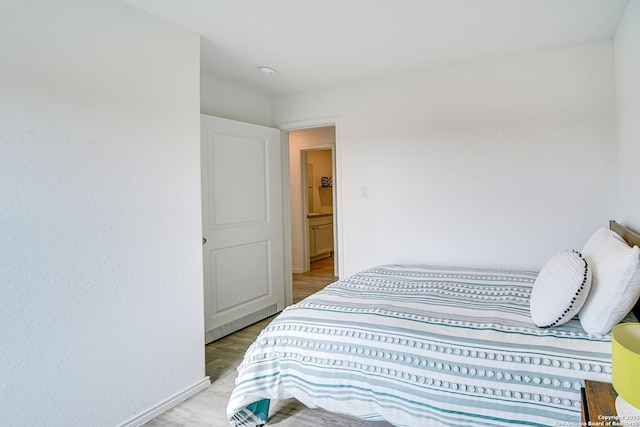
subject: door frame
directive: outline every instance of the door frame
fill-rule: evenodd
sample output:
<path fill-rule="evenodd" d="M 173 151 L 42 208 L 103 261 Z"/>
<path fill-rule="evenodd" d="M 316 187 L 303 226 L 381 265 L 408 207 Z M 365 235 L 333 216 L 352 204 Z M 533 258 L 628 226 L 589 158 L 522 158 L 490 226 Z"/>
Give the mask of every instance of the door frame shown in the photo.
<path fill-rule="evenodd" d="M 291 220 L 291 201 L 289 187 L 290 189 L 290 149 L 289 132 L 299 130 L 324 127 L 334 127 L 335 137 L 335 145 L 333 149 L 333 162 L 334 174 L 333 187 L 334 203 L 333 207 L 334 231 L 334 275 L 340 277 L 343 270 L 344 262 L 343 256 L 344 250 L 342 227 L 343 222 L 342 217 L 342 182 L 341 141 L 341 129 L 339 116 L 328 117 L 273 124 L 282 131 L 283 155 L 283 179 L 287 191 L 283 192 L 283 203 L 286 208 L 283 213 L 285 224 L 284 230 L 285 234 L 285 249 L 286 271 L 292 271 Z M 291 304 L 293 297 L 292 282 L 285 284 L 285 299 L 287 304 Z"/>

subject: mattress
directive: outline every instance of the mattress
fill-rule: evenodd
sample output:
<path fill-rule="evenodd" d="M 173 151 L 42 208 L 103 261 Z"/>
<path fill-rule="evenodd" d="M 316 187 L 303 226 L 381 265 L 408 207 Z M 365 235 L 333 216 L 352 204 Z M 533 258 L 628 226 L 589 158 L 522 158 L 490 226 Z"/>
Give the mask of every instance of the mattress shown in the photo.
<path fill-rule="evenodd" d="M 332 412 L 351 415 L 366 420 L 385 420 L 396 426 L 549 426 L 580 421 L 580 391 L 585 379 L 611 382 L 611 336 L 590 336 L 582 329 L 577 318 L 559 327 L 540 329 L 532 323 L 529 310 L 529 299 L 536 272 L 457 268 L 417 265 L 388 265 L 373 268 L 332 284 L 301 302 L 286 309 L 264 330 L 250 347 L 238 369 L 238 377 L 226 411 L 232 426 L 261 425 L 267 422 L 270 400 L 294 398 L 311 408 L 320 407 Z"/>

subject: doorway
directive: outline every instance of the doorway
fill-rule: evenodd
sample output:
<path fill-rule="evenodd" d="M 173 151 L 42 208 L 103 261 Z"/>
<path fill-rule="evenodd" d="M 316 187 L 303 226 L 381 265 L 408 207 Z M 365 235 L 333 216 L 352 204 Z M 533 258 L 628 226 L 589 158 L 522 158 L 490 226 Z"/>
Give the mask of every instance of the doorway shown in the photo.
<path fill-rule="evenodd" d="M 303 220 L 307 220 L 308 226 L 305 230 L 307 243 L 304 247 L 309 250 L 304 254 L 305 260 L 305 271 L 311 270 L 316 262 L 333 256 L 334 250 L 333 207 L 333 149 L 301 149 L 301 187 L 306 190 L 302 192 Z"/>
<path fill-rule="evenodd" d="M 294 294 L 298 293 L 295 288 L 302 274 L 314 274 L 334 278 L 338 277 L 337 213 L 339 209 L 336 194 L 336 184 L 337 180 L 335 156 L 336 130 L 335 126 L 323 126 L 313 128 L 289 130 L 290 186 L 292 261 L 292 271 L 294 275 Z"/>

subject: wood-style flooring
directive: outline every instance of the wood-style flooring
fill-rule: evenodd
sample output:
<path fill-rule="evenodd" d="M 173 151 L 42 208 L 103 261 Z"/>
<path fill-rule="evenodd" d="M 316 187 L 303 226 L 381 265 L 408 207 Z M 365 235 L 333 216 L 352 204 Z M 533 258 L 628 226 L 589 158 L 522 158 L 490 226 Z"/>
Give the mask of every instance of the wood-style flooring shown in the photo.
<path fill-rule="evenodd" d="M 207 345 L 205 349 L 206 371 L 212 382 L 211 386 L 148 422 L 144 426 L 155 427 L 164 426 L 168 427 L 189 426 L 228 427 L 226 408 L 229 397 L 233 389 L 236 376 L 236 368 L 241 362 L 243 356 L 249 346 L 273 318 L 269 318 Z M 283 427 L 320 427 L 329 426 L 352 427 L 386 427 L 391 425 L 383 422 L 368 422 L 345 416 L 336 415 L 320 409 L 310 409 L 295 400 L 272 402 L 268 425 Z M 293 302 L 298 302 L 338 279 L 333 274 L 333 257 L 312 263 L 311 272 L 293 275 Z"/>
<path fill-rule="evenodd" d="M 301 274 L 293 274 L 293 302 L 296 303 L 316 292 L 338 279 L 334 274 L 334 257 L 330 257 L 311 263 L 311 269 L 309 272 Z"/>

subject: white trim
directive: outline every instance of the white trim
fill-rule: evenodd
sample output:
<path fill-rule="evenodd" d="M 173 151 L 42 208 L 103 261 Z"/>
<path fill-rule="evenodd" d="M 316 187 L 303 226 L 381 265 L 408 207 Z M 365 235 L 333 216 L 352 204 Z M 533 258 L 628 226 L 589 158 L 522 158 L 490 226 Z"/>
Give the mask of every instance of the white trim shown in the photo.
<path fill-rule="evenodd" d="M 293 302 L 292 273 L 299 273 L 292 268 L 292 247 L 291 224 L 291 208 L 290 185 L 290 167 L 288 135 L 286 131 L 281 130 L 280 134 L 281 152 L 282 202 L 283 240 L 284 282 L 285 291 L 284 295 L 285 299 L 285 306 L 290 306 Z"/>
<path fill-rule="evenodd" d="M 135 427 L 140 426 L 173 407 L 199 392 L 205 389 L 211 385 L 210 377 L 207 376 L 201 380 L 164 400 L 124 422 L 117 427 Z"/>
<path fill-rule="evenodd" d="M 299 177 L 300 185 L 298 198 L 301 202 L 301 208 L 299 212 L 301 216 L 302 222 L 301 220 L 302 227 L 300 231 L 302 236 L 303 269 L 303 273 L 310 272 L 309 234 L 308 203 L 309 203 L 307 191 L 309 183 L 307 181 L 307 150 L 303 149 L 300 149 L 299 166 L 300 173 Z"/>
<path fill-rule="evenodd" d="M 314 119 L 283 123 L 276 125 L 276 127 L 284 131 L 300 130 L 305 129 L 321 127 L 332 126 L 337 126 L 339 121 L 339 116 L 331 116 L 329 117 Z"/>
<path fill-rule="evenodd" d="M 342 229 L 343 221 L 343 208 L 342 173 L 342 160 L 341 147 L 342 149 L 340 118 L 338 115 L 328 117 L 276 124 L 278 128 L 286 132 L 286 138 L 282 139 L 287 147 L 289 146 L 288 132 L 296 130 L 300 130 L 320 127 L 333 126 L 335 130 L 334 164 L 336 181 L 334 183 L 335 198 L 334 211 L 334 241 L 336 245 L 335 255 L 335 275 L 341 277 L 344 270 L 344 254 L 345 252 Z M 289 167 L 287 166 L 287 174 L 289 174 Z M 337 205 L 340 209 L 335 209 Z"/>

